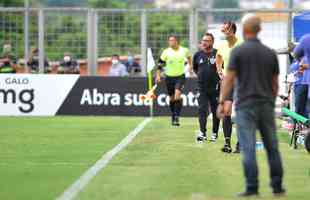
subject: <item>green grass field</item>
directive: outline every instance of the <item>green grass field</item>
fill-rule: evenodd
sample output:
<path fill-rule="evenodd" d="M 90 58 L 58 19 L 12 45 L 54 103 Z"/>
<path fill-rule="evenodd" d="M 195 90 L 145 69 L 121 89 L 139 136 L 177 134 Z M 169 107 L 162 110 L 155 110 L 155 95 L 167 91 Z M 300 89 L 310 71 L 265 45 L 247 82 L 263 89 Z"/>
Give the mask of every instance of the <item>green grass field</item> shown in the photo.
<path fill-rule="evenodd" d="M 102 200 L 108 199 L 119 200 L 205 200 L 238 199 L 234 195 L 244 189 L 244 179 L 239 155 L 230 155 L 224 154 L 219 151 L 223 144 L 222 134 L 220 131 L 220 139 L 215 143 L 196 144 L 194 138 L 197 127 L 197 119 L 191 118 L 183 118 L 181 127 L 170 127 L 169 118 L 154 118 L 134 140 L 131 144 L 117 155 L 89 184 L 78 196 L 77 199 Z M 0 121 L 1 126 L 0 139 L 0 200 L 26 199 L 37 200 L 54 199 L 61 194 L 106 152 L 114 147 L 118 143 L 144 119 L 142 118 L 110 117 L 65 117 L 43 118 L 24 118 L 2 117 Z M 288 191 L 287 196 L 280 199 L 303 200 L 310 200 L 310 155 L 302 148 L 295 150 L 288 147 L 288 136 L 283 130 L 279 130 L 280 145 L 285 171 L 285 186 Z M 258 151 L 258 158 L 260 170 L 260 187 L 261 199 L 273 199 L 269 186 L 268 169 L 264 151 Z"/>

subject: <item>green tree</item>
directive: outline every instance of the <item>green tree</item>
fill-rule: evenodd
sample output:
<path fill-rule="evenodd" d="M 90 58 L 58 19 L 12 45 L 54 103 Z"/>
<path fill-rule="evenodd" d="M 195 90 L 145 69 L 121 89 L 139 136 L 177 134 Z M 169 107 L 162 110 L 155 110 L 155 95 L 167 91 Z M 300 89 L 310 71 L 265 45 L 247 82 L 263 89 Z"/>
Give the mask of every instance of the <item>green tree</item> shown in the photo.
<path fill-rule="evenodd" d="M 128 7 L 128 1 L 120 0 L 88 0 L 88 4 L 90 7 L 97 8 L 124 8 Z"/>
<path fill-rule="evenodd" d="M 9 6 L 13 7 L 17 7 L 24 6 L 24 0 L 0 0 L 0 6 L 3 7 L 9 7 Z"/>
<path fill-rule="evenodd" d="M 169 35 L 174 35 L 178 36 L 181 45 L 188 47 L 189 43 L 188 44 L 189 36 L 188 13 L 177 12 L 175 13 L 165 13 L 161 12 L 159 13 L 150 13 L 148 16 L 148 25 L 147 29 L 148 37 L 148 47 L 151 47 L 155 56 L 158 57 L 163 49 L 167 47 L 167 39 Z"/>

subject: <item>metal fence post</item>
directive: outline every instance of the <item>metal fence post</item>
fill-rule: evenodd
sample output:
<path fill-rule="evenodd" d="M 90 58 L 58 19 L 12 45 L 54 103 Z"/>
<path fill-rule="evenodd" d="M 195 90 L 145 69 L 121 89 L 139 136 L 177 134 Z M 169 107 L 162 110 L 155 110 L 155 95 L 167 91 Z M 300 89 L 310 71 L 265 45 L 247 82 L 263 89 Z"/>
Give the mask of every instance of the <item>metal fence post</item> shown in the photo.
<path fill-rule="evenodd" d="M 39 30 L 38 37 L 39 57 L 39 73 L 44 73 L 44 59 L 45 55 L 44 50 L 44 10 L 41 8 L 39 11 L 39 13 L 38 18 L 39 16 L 38 23 L 38 32 Z"/>
<path fill-rule="evenodd" d="M 292 18 L 293 12 L 292 14 L 293 4 L 293 0 L 289 0 L 289 7 L 288 22 L 288 31 L 287 33 L 288 41 L 289 43 L 292 39 Z"/>
<path fill-rule="evenodd" d="M 146 76 L 147 68 L 147 35 L 147 14 L 145 10 L 142 10 L 141 15 L 141 47 L 142 65 L 142 75 L 145 76 Z"/>
<path fill-rule="evenodd" d="M 197 30 L 198 24 L 198 11 L 195 9 L 194 9 L 190 12 L 189 19 L 189 40 L 190 42 L 189 47 L 191 52 L 193 53 L 197 50 L 198 36 L 198 28 Z"/>
<path fill-rule="evenodd" d="M 97 74 L 98 55 L 98 15 L 97 11 L 94 10 L 93 15 L 93 64 L 91 70 L 91 75 L 93 75 L 93 76 Z"/>
<path fill-rule="evenodd" d="M 97 34 L 98 20 L 98 16 L 96 11 L 92 9 L 89 9 L 88 11 L 88 15 L 87 20 L 88 18 L 87 25 L 87 58 L 88 74 L 91 75 L 96 75 L 97 65 Z"/>
<path fill-rule="evenodd" d="M 25 7 L 24 24 L 24 64 L 25 68 L 29 67 L 27 66 L 27 62 L 29 58 L 29 1 L 27 0 L 25 2 Z"/>
<path fill-rule="evenodd" d="M 289 0 L 288 5 L 290 12 L 289 10 L 288 15 L 287 32 L 287 45 L 290 42 L 292 42 L 292 16 L 293 12 L 292 14 L 293 4 L 293 0 Z M 287 60 L 286 75 L 289 71 L 290 65 L 289 57 L 287 54 Z M 293 108 L 294 108 L 293 101 L 291 101 L 291 105 L 289 105 Z M 285 87 L 286 92 L 290 89 L 286 87 L 286 89 Z"/>

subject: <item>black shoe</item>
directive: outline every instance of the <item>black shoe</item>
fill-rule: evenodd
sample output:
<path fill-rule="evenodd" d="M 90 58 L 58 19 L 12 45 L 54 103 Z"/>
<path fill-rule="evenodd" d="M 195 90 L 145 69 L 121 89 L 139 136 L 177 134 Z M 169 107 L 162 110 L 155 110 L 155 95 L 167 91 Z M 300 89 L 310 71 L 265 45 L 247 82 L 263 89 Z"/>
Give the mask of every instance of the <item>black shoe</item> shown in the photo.
<path fill-rule="evenodd" d="M 206 133 L 204 133 L 200 131 L 199 131 L 196 136 L 196 141 L 197 143 L 201 143 L 207 140 L 207 136 Z"/>
<path fill-rule="evenodd" d="M 211 141 L 212 142 L 216 142 L 217 137 L 217 133 L 213 133 L 211 136 L 210 142 Z"/>
<path fill-rule="evenodd" d="M 235 151 L 232 153 L 239 154 L 240 152 L 240 146 L 239 142 L 237 142 Z"/>
<path fill-rule="evenodd" d="M 173 126 L 177 126 L 176 123 L 176 116 L 173 114 L 171 117 L 171 125 Z"/>
<path fill-rule="evenodd" d="M 177 116 L 175 116 L 173 121 L 172 124 L 174 126 L 180 126 L 179 119 L 179 117 Z"/>
<path fill-rule="evenodd" d="M 256 191 L 247 191 L 237 194 L 237 197 L 242 197 L 240 198 L 247 197 L 256 197 L 260 194 Z"/>
<path fill-rule="evenodd" d="M 286 190 L 282 188 L 278 189 L 274 189 L 273 191 L 273 195 L 276 197 L 278 197 L 285 196 L 286 192 Z"/>
<path fill-rule="evenodd" d="M 232 151 L 232 149 L 229 145 L 225 144 L 223 148 L 221 150 L 222 152 L 227 153 L 231 153 Z"/>

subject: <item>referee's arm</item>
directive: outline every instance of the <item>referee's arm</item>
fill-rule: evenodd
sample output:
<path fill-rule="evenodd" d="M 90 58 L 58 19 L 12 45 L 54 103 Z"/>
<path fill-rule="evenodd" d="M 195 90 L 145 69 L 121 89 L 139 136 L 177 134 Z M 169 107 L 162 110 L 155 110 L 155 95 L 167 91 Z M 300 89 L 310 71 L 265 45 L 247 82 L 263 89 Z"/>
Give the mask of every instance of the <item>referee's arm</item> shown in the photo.
<path fill-rule="evenodd" d="M 193 76 L 193 60 L 191 55 L 187 57 L 188 62 L 189 66 L 189 70 L 190 76 Z"/>
<path fill-rule="evenodd" d="M 160 58 L 158 61 L 158 63 L 156 73 L 156 80 L 155 78 L 156 83 L 159 83 L 161 80 L 161 72 L 163 69 L 163 68 L 166 64 L 166 62 Z"/>
<path fill-rule="evenodd" d="M 218 52 L 216 55 L 216 63 L 217 71 L 220 77 L 222 78 L 223 72 L 222 68 L 224 61 L 223 63 L 223 58 L 222 57 Z"/>

